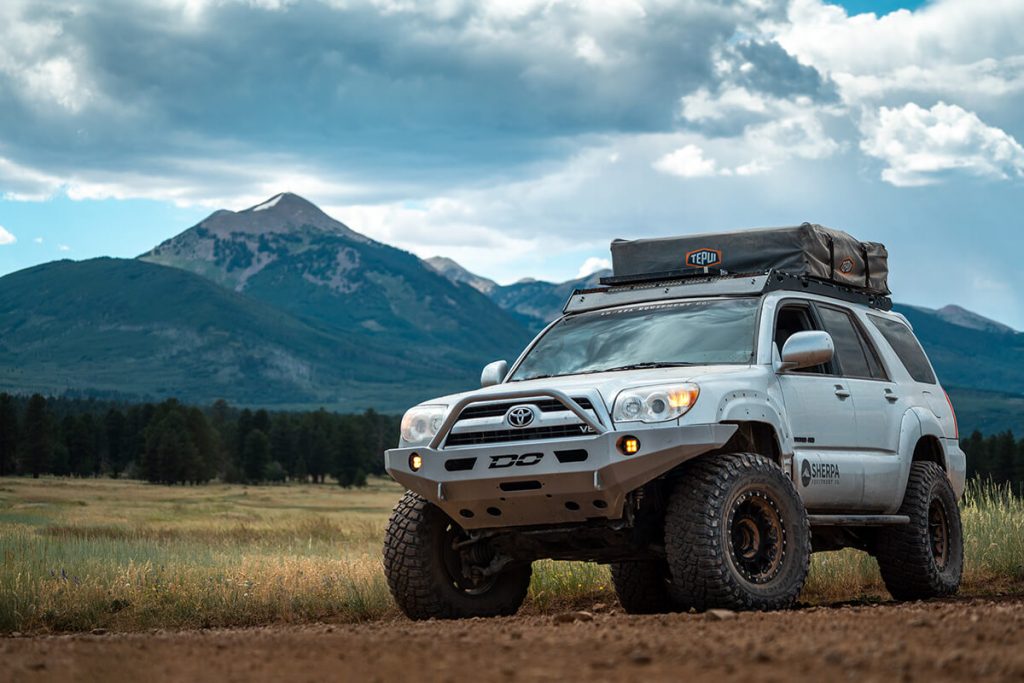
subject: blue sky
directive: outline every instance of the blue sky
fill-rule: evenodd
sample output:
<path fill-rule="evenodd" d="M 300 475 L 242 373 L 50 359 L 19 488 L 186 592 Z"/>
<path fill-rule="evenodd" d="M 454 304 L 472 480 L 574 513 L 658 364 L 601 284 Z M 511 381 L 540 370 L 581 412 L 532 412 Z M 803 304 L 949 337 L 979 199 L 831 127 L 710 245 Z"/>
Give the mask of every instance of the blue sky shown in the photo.
<path fill-rule="evenodd" d="M 935 307 L 954 302 L 1024 330 L 1024 270 L 1019 267 L 1024 179 L 1024 4 L 1018 0 L 825 3 L 821 0 L 605 0 L 597 4 L 544 0 L 315 0 L 97 0 L 93 2 L 5 0 L 0 13 L 0 274 L 56 258 L 133 257 L 219 208 L 242 209 L 286 189 L 304 195 L 353 228 L 424 256 L 443 254 L 503 283 L 527 276 L 561 280 L 601 265 L 611 239 L 818 221 L 889 245 L 896 300 Z"/>

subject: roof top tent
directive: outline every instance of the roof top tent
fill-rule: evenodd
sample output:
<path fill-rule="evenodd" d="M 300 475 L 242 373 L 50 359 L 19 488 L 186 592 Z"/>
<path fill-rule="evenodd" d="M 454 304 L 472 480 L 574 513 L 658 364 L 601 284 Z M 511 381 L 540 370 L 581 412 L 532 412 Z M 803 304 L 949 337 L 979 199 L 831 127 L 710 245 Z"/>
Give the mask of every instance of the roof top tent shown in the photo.
<path fill-rule="evenodd" d="M 887 252 L 881 243 L 861 242 L 844 232 L 808 223 L 798 226 L 637 240 L 616 240 L 612 242 L 613 275 L 601 279 L 602 289 L 576 290 L 563 309 L 566 314 L 608 306 L 681 297 L 757 294 L 779 289 L 810 292 L 887 310 L 893 306 L 889 298 Z"/>
<path fill-rule="evenodd" d="M 871 294 L 886 295 L 890 293 L 887 282 L 888 269 L 886 248 L 880 243 L 859 241 L 844 232 L 808 223 L 799 226 L 635 240 L 614 240 L 611 245 L 614 275 L 601 281 L 605 284 L 612 285 L 660 279 L 671 279 L 703 274 L 754 274 L 772 271 L 833 283 Z"/>

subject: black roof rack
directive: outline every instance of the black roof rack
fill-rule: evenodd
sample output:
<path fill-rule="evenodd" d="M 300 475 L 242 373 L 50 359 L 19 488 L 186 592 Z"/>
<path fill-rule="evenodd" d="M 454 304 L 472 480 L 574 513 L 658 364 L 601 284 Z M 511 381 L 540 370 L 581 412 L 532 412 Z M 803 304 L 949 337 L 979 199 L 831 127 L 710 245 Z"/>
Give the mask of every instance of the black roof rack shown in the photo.
<path fill-rule="evenodd" d="M 889 297 L 806 276 L 797 276 L 779 271 L 739 274 L 719 274 L 688 271 L 682 276 L 677 272 L 647 275 L 641 281 L 636 278 L 602 278 L 600 282 L 609 286 L 574 291 L 563 309 L 566 314 L 598 309 L 612 306 L 672 299 L 723 296 L 759 295 L 780 290 L 809 293 L 858 304 L 885 311 L 891 310 L 892 302 Z"/>

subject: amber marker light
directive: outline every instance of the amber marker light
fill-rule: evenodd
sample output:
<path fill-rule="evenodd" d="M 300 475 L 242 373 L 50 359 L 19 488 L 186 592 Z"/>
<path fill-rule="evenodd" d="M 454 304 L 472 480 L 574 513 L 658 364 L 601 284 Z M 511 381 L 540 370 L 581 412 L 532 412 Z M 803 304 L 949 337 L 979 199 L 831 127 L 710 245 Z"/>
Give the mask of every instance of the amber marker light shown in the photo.
<path fill-rule="evenodd" d="M 673 391 L 668 394 L 668 400 L 669 406 L 676 409 L 683 408 L 687 409 L 693 405 L 697 398 L 699 391 L 697 386 Z"/>
<path fill-rule="evenodd" d="M 410 469 L 414 472 L 418 471 L 422 466 L 422 458 L 420 454 L 413 452 L 409 457 L 409 465 Z"/>
<path fill-rule="evenodd" d="M 622 454 L 627 456 L 636 454 L 640 449 L 640 443 L 639 439 L 633 436 L 628 435 L 620 438 L 617 445 L 618 448 Z"/>

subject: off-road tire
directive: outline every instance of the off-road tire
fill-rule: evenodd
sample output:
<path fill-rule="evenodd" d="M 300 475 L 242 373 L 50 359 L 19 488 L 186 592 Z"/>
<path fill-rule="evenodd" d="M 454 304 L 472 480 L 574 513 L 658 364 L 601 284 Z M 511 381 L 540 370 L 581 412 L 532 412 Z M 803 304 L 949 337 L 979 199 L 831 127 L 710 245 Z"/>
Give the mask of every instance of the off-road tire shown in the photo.
<path fill-rule="evenodd" d="M 383 564 L 389 588 L 400 609 L 410 618 L 419 620 L 432 618 L 447 619 L 512 615 L 519 609 L 527 594 L 532 571 L 529 562 L 511 566 L 494 577 L 493 583 L 483 592 L 472 594 L 457 588 L 444 561 L 446 530 L 454 523 L 443 511 L 415 493 L 406 492 L 394 509 L 386 530 Z"/>
<path fill-rule="evenodd" d="M 612 581 L 621 606 L 628 614 L 653 614 L 673 611 L 674 605 L 669 590 L 670 573 L 667 564 L 663 561 L 630 561 L 610 564 Z"/>
<path fill-rule="evenodd" d="M 677 607 L 683 609 L 777 610 L 790 607 L 800 594 L 809 569 L 810 555 L 810 531 L 806 510 L 792 481 L 771 461 L 759 454 L 738 453 L 708 456 L 691 461 L 684 466 L 669 498 L 665 518 L 665 548 L 672 579 L 670 590 Z M 744 562 L 760 562 L 761 551 L 754 552 L 754 561 L 737 555 L 735 534 L 747 527 L 736 528 L 748 517 L 747 506 L 754 506 L 770 525 L 768 533 L 759 534 L 757 538 L 769 539 L 763 544 L 757 543 L 755 548 L 765 548 L 764 556 L 772 558 L 768 571 L 753 573 Z"/>
<path fill-rule="evenodd" d="M 938 464 L 930 462 L 917 462 L 912 464 L 903 502 L 898 514 L 910 516 L 910 524 L 882 528 L 877 531 L 874 550 L 883 580 L 890 594 L 897 600 L 915 600 L 954 595 L 959 588 L 963 565 L 963 533 L 959 509 L 954 492 L 946 474 Z M 933 503 L 939 506 L 945 519 L 945 551 L 937 556 L 932 533 L 937 530 L 930 524 L 930 513 L 934 514 Z"/>

